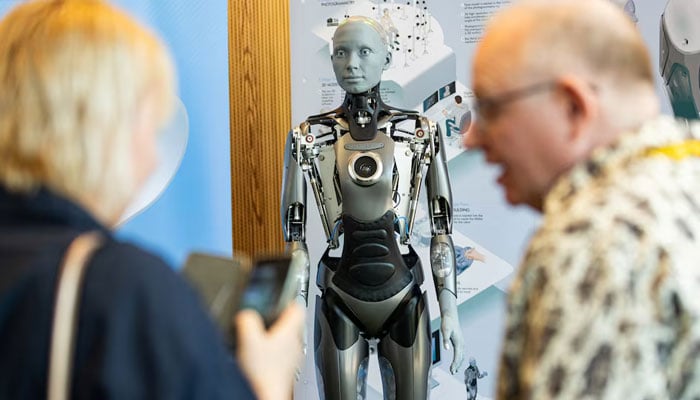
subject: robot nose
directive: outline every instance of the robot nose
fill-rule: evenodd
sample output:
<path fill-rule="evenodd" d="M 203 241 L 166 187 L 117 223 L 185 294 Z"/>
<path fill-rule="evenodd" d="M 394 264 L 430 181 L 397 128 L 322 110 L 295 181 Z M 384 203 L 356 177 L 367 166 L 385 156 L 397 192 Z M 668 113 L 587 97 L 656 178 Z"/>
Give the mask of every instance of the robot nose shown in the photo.
<path fill-rule="evenodd" d="M 349 69 L 354 69 L 358 68 L 359 64 L 359 57 L 352 53 L 348 55 L 346 67 Z"/>

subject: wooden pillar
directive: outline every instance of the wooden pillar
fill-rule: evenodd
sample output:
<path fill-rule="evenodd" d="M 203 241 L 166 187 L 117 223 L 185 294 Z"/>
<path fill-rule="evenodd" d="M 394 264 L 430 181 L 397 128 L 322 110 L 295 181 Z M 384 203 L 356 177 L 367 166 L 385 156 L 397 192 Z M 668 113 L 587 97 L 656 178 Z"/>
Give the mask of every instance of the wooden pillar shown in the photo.
<path fill-rule="evenodd" d="M 284 247 L 280 218 L 280 193 L 284 145 L 291 123 L 290 42 L 289 0 L 270 0 L 262 1 L 240 0 L 228 0 L 229 26 L 230 123 L 231 155 L 232 232 L 233 252 L 243 252 L 249 255 L 272 251 L 280 251 Z"/>

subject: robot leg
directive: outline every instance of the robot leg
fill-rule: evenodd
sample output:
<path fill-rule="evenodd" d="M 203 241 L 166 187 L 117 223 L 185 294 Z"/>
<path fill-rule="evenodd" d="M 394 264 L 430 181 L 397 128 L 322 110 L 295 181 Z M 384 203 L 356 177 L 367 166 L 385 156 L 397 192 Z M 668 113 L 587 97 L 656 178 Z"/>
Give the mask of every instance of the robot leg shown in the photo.
<path fill-rule="evenodd" d="M 315 358 L 317 370 L 317 378 L 321 399 L 334 400 L 354 400 L 365 397 L 366 374 L 369 354 L 367 341 L 361 336 L 358 328 L 349 317 L 340 299 L 331 289 L 325 291 L 322 299 L 317 296 L 315 314 L 316 318 L 315 327 Z"/>
<path fill-rule="evenodd" d="M 420 289 L 416 284 L 390 319 L 394 321 L 388 330 L 388 334 L 380 340 L 378 347 L 379 361 L 384 389 L 385 399 L 426 400 L 428 392 L 428 375 L 431 364 L 430 318 L 424 293 L 420 293 Z"/>

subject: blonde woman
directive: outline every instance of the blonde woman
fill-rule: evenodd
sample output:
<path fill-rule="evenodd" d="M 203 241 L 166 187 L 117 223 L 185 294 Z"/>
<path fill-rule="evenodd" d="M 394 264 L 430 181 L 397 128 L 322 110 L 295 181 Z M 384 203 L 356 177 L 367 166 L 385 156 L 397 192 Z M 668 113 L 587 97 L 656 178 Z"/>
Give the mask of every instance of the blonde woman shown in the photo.
<path fill-rule="evenodd" d="M 75 398 L 160 399 L 289 398 L 295 367 L 302 352 L 297 333 L 303 322 L 303 312 L 296 305 L 285 312 L 279 323 L 266 332 L 258 316 L 249 312 L 239 317 L 239 360 L 231 358 L 191 289 L 159 258 L 135 246 L 116 240 L 109 231 L 156 165 L 156 135 L 170 114 L 175 89 L 173 65 L 165 48 L 157 38 L 126 15 L 101 1 L 80 0 L 25 2 L 9 13 L 0 23 L 0 257 L 0 398 L 45 398 L 57 272 L 69 244 L 82 232 L 99 232 L 102 241 L 88 263 L 80 297 L 70 397 Z"/>

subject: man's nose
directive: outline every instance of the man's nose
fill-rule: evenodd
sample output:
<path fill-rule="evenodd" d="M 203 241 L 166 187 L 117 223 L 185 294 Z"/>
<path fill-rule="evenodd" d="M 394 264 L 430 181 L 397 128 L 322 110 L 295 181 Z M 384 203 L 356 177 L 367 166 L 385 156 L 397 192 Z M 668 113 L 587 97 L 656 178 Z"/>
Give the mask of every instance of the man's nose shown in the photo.
<path fill-rule="evenodd" d="M 474 122 L 473 120 L 472 122 L 464 134 L 462 138 L 463 146 L 468 149 L 473 149 L 477 148 L 481 146 L 481 139 L 483 135 L 479 126 L 480 124 Z"/>

